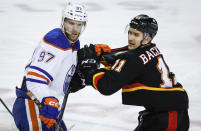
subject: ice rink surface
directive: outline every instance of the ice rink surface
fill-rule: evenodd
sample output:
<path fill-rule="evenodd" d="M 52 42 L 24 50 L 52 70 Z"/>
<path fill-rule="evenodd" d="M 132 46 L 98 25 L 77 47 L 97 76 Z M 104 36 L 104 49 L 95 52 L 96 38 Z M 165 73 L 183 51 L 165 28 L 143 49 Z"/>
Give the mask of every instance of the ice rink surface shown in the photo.
<path fill-rule="evenodd" d="M 182 83 L 189 95 L 190 105 L 189 112 L 191 125 L 189 131 L 201 131 L 201 69 L 201 15 L 200 0 L 124 0 L 83 0 L 82 3 L 85 3 L 88 10 L 88 21 L 86 29 L 80 38 L 82 45 L 92 43 L 96 44 L 103 43 L 109 44 L 113 48 L 123 46 L 127 44 L 127 35 L 124 31 L 125 27 L 134 16 L 144 13 L 154 17 L 158 21 L 159 27 L 158 33 L 153 41 L 158 46 L 170 68 L 176 75 L 178 81 Z M 52 29 L 60 26 L 61 18 L 61 11 L 66 1 L 62 0 L 0 0 L 0 96 L 11 110 L 15 97 L 15 86 L 20 86 L 22 80 L 24 68 L 32 54 L 34 49 L 43 36 Z M 131 131 L 136 127 L 138 112 L 143 109 L 142 107 L 121 105 L 121 90 L 112 96 L 104 96 L 100 94 L 91 87 L 86 88 L 74 94 L 70 94 L 64 116 L 64 120 L 69 127 L 74 126 L 71 131 Z M 0 103 L 0 131 L 12 131 L 16 130 L 12 117 Z"/>

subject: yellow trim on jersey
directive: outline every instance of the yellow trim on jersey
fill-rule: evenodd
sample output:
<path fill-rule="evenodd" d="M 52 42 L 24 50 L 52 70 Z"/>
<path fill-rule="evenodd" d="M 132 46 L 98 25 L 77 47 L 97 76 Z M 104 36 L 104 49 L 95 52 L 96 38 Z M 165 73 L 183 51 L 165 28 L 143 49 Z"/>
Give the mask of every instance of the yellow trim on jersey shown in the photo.
<path fill-rule="evenodd" d="M 111 70 L 111 66 L 105 66 L 104 69 L 109 70 Z"/>
<path fill-rule="evenodd" d="M 94 83 L 97 82 L 95 80 L 98 76 L 103 75 L 106 73 L 104 72 L 100 72 L 93 75 L 93 86 L 97 91 L 98 89 L 96 85 L 98 83 Z"/>
<path fill-rule="evenodd" d="M 145 90 L 158 91 L 184 91 L 184 89 L 182 88 L 168 88 L 170 89 L 164 88 L 157 88 L 153 87 L 139 86 L 141 87 L 136 87 L 129 89 L 122 89 L 122 92 L 129 92 L 139 90 Z"/>

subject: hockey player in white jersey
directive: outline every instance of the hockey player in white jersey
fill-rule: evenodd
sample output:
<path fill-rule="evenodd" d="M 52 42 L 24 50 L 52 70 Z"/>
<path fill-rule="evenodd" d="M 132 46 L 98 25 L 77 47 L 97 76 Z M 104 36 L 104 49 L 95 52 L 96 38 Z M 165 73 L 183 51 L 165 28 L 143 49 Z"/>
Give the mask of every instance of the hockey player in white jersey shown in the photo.
<path fill-rule="evenodd" d="M 55 129 L 54 125 L 60 112 L 60 106 L 65 92 L 69 86 L 72 77 L 76 76 L 75 80 L 79 80 L 73 84 L 80 84 L 79 88 L 85 87 L 82 85 L 78 75 L 74 75 L 77 63 L 77 52 L 80 48 L 79 36 L 84 30 L 86 25 L 87 19 L 86 9 L 83 5 L 68 3 L 66 7 L 63 11 L 61 24 L 60 28 L 53 29 L 44 36 L 36 48 L 34 52 L 30 62 L 26 67 L 24 80 L 21 88 L 16 88 L 16 92 L 17 98 L 14 104 L 13 108 L 13 112 L 14 118 L 16 125 L 20 131 L 40 131 L 54 131 Z M 39 110 L 38 106 L 34 102 L 27 93 L 28 92 L 35 96 L 39 101 L 42 104 L 43 108 Z M 66 131 L 67 129 L 63 121 L 61 123 L 61 128 Z M 79 89 L 72 90 L 73 92 Z"/>

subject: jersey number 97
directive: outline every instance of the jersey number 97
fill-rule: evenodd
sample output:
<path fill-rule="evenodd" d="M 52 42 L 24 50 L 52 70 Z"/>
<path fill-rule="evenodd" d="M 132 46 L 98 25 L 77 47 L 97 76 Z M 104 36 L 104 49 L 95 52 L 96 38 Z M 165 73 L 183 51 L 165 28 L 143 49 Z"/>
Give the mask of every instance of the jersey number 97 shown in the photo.
<path fill-rule="evenodd" d="M 46 64 L 47 63 L 54 59 L 55 57 L 56 56 L 51 53 L 46 51 L 41 51 L 40 56 L 39 54 L 38 62 L 43 62 L 43 60 Z"/>

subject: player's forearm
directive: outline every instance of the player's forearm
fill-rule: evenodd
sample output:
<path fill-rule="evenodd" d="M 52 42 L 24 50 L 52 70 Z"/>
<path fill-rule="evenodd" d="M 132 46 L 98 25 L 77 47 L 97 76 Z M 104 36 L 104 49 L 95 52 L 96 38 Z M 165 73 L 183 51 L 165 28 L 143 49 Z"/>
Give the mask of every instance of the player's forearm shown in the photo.
<path fill-rule="evenodd" d="M 93 76 L 93 87 L 98 90 L 101 94 L 106 95 L 110 95 L 116 92 L 122 88 L 122 83 L 120 83 L 120 81 L 114 78 L 111 74 L 112 73 L 108 73 L 107 71 L 105 72 L 101 72 L 97 73 L 94 75 Z"/>
<path fill-rule="evenodd" d="M 58 96 L 55 91 L 51 91 L 51 89 L 49 89 L 49 87 L 45 85 L 35 83 L 27 82 L 26 81 L 27 85 L 27 89 L 32 92 L 37 99 L 41 102 L 43 98 L 43 97 L 54 96 Z"/>

